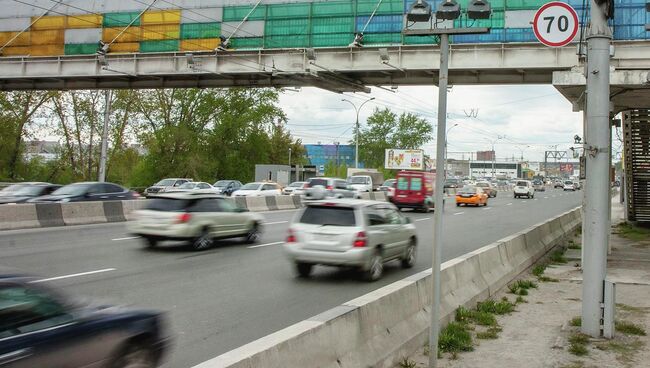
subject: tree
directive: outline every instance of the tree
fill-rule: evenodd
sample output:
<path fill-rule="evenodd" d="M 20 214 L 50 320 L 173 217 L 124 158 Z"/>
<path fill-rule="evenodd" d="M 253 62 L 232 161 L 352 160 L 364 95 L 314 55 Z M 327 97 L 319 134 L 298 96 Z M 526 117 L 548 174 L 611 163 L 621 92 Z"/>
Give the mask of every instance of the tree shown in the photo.
<path fill-rule="evenodd" d="M 376 108 L 372 115 L 368 118 L 366 127 L 360 130 L 359 135 L 359 154 L 360 160 L 367 168 L 382 168 L 384 165 L 385 150 L 390 148 L 403 149 L 417 149 L 433 139 L 432 131 L 433 127 L 427 120 L 410 113 L 403 113 L 399 116 L 387 108 L 381 110 Z M 354 140 L 349 143 L 353 144 Z"/>

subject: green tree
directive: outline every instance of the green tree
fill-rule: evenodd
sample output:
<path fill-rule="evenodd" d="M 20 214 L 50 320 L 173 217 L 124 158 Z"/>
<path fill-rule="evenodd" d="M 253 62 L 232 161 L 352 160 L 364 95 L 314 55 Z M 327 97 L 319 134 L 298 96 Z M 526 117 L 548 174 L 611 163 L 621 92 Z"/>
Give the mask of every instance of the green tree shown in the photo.
<path fill-rule="evenodd" d="M 359 155 L 360 161 L 364 163 L 366 168 L 376 168 L 380 169 L 384 167 L 384 162 L 385 150 L 390 148 L 403 149 L 419 149 L 425 144 L 433 139 L 432 131 L 433 127 L 427 120 L 410 113 L 403 113 L 399 116 L 387 108 L 383 109 L 375 109 L 372 115 L 368 118 L 366 127 L 360 130 L 359 135 Z M 349 143 L 353 144 L 354 140 Z"/>

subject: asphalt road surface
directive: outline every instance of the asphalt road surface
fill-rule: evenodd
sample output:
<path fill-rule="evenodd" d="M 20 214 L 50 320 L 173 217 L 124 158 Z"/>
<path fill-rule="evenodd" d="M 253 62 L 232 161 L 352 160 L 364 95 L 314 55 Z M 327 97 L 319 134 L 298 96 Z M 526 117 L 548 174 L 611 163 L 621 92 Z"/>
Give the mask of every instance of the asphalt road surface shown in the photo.
<path fill-rule="evenodd" d="M 373 283 L 364 282 L 355 272 L 317 266 L 311 279 L 296 279 L 292 266 L 283 255 L 281 246 L 294 211 L 265 212 L 264 234 L 260 242 L 252 246 L 236 240 L 220 242 L 212 249 L 201 252 L 191 251 L 181 243 L 170 243 L 153 250 L 144 249 L 141 241 L 127 233 L 123 223 L 0 232 L 0 266 L 8 266 L 49 279 L 49 283 L 60 287 L 71 294 L 114 304 L 121 304 L 167 311 L 171 321 L 174 343 L 164 368 L 189 367 L 300 321 L 431 266 L 433 214 L 405 212 L 417 225 L 419 240 L 418 260 L 415 267 L 408 270 L 401 269 L 398 262 L 387 264 L 383 279 Z M 452 198 L 448 198 L 445 210 L 443 260 L 449 260 L 581 205 L 582 192 L 565 192 L 551 189 L 545 192 L 538 192 L 534 199 L 513 199 L 511 193 L 501 191 L 498 197 L 490 200 L 488 207 L 456 207 Z"/>

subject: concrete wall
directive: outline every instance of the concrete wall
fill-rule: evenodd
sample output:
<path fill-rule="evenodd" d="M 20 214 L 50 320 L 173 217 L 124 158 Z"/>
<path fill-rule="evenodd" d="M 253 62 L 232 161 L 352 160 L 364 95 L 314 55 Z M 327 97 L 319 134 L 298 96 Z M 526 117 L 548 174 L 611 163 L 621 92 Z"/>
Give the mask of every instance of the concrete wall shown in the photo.
<path fill-rule="evenodd" d="M 322 368 L 395 367 L 402 358 L 411 354 L 426 342 L 428 335 L 430 308 L 431 270 L 429 269 L 386 286 L 313 317 L 226 353 L 198 365 L 193 368 L 289 368 L 318 367 Z M 452 319 L 458 306 L 473 307 L 477 301 L 493 295 L 519 274 L 524 271 L 547 252 L 570 236 L 581 223 L 580 209 L 574 209 L 548 221 L 536 225 L 472 252 L 443 263 L 441 273 L 441 319 L 444 324 Z"/>

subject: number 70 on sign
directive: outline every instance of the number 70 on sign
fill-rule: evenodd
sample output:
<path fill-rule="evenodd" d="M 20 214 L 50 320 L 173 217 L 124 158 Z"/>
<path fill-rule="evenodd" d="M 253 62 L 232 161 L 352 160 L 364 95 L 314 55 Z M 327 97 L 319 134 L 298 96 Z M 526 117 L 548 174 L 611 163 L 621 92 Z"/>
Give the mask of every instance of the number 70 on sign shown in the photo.
<path fill-rule="evenodd" d="M 561 2 L 551 2 L 542 6 L 536 13 L 533 22 L 533 28 L 536 38 L 542 43 L 551 47 L 560 47 L 569 44 L 576 36 L 579 26 L 578 17 L 576 11 L 568 4 Z"/>

